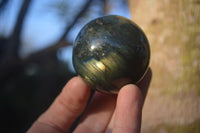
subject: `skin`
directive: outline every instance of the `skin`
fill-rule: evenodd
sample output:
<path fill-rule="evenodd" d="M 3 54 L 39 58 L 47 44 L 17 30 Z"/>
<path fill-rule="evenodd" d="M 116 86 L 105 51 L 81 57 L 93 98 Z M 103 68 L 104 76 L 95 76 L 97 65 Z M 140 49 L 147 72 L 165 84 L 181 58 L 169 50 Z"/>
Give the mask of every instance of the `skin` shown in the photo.
<path fill-rule="evenodd" d="M 90 95 L 91 91 L 89 86 L 78 76 L 71 79 L 65 86 L 62 91 L 55 100 L 46 112 L 45 112 L 34 122 L 32 126 L 28 131 L 28 133 L 66 133 L 70 131 L 72 125 L 79 116 L 84 112 L 83 116 L 80 122 L 75 129 L 74 133 L 128 133 L 140 133 L 142 113 L 142 109 L 148 89 L 152 75 L 150 68 L 144 78 L 137 85 L 131 84 L 126 85 L 119 91 L 118 95 L 103 94 L 99 92 L 95 92 L 89 106 L 86 111 L 84 111 L 87 105 Z"/>

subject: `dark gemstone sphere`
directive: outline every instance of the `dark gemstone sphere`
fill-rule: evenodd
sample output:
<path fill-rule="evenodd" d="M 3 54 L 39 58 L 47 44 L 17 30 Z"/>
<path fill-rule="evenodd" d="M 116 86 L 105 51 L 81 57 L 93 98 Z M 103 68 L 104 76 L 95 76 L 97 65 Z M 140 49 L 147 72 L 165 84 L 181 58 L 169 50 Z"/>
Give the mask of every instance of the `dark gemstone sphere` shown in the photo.
<path fill-rule="evenodd" d="M 147 70 L 149 64 L 150 56 L 150 49 L 148 41 L 144 33 L 135 23 L 128 19 L 120 16 L 113 15 L 109 15 L 95 19 L 91 21 L 82 28 L 77 37 L 74 43 L 73 54 L 73 64 L 76 72 L 93 88 L 97 90 L 102 92 L 113 93 L 117 93 L 121 87 L 129 83 L 136 83 L 141 80 L 141 79 Z"/>

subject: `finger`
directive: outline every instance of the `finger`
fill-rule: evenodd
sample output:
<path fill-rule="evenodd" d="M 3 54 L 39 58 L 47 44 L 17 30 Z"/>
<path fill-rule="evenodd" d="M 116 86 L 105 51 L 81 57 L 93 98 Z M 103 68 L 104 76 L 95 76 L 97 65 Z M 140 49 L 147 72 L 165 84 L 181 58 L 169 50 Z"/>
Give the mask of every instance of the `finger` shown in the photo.
<path fill-rule="evenodd" d="M 144 77 L 137 85 L 140 89 L 142 93 L 143 99 L 143 103 L 144 103 L 148 90 L 152 77 L 152 72 L 151 68 L 149 68 Z"/>
<path fill-rule="evenodd" d="M 90 89 L 86 83 L 79 77 L 74 77 L 69 81 L 63 89 L 59 96 L 58 96 L 54 102 L 50 107 L 33 125 L 29 131 L 30 132 L 37 132 L 37 133 L 46 131 L 50 132 L 66 132 L 68 131 L 75 120 L 83 111 L 86 106 L 88 99 L 90 95 Z"/>
<path fill-rule="evenodd" d="M 139 133 L 140 131 L 141 121 L 142 107 L 143 103 L 143 99 L 142 94 L 140 90 L 137 86 L 130 84 L 125 86 L 120 90 L 117 101 L 116 110 L 114 118 L 113 131 L 113 133 Z"/>
<path fill-rule="evenodd" d="M 87 112 L 83 118 L 81 122 L 78 126 L 74 132 L 76 133 L 80 133 L 84 132 L 89 133 L 100 133 L 105 132 L 105 130 L 111 118 L 115 107 L 116 99 L 116 95 L 112 95 L 100 93 L 101 92 L 96 92 L 93 99 L 91 104 L 89 107 Z"/>
<path fill-rule="evenodd" d="M 115 109 L 110 120 L 105 131 L 105 133 L 112 133 L 114 120 L 115 115 L 116 111 Z"/>
<path fill-rule="evenodd" d="M 150 83 L 152 77 L 152 73 L 151 68 L 149 68 L 143 79 L 136 85 L 139 86 L 140 90 L 142 94 L 142 98 L 143 100 L 142 104 L 144 104 L 144 101 L 147 94 Z M 115 118 L 115 114 L 116 110 L 113 114 L 113 115 L 109 123 L 107 128 L 106 133 L 111 133 L 113 128 L 114 118 Z"/>

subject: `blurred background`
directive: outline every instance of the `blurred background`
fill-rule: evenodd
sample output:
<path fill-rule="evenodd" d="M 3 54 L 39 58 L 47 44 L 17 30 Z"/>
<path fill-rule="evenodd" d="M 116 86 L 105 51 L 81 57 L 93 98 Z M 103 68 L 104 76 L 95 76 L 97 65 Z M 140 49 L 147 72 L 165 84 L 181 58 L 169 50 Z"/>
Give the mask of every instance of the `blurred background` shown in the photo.
<path fill-rule="evenodd" d="M 145 104 L 143 112 L 142 133 L 200 133 L 200 0 L 123 0 L 27 0 L 0 0 L 0 132 L 5 132 L 9 133 L 16 132 L 25 132 L 42 112 L 46 110 L 68 80 L 75 75 L 71 59 L 73 42 L 80 29 L 88 22 L 93 19 L 108 14 L 112 14 L 124 16 L 136 22 L 145 32 L 149 40 L 151 48 L 151 61 L 150 65 L 153 72 L 153 78 Z"/>

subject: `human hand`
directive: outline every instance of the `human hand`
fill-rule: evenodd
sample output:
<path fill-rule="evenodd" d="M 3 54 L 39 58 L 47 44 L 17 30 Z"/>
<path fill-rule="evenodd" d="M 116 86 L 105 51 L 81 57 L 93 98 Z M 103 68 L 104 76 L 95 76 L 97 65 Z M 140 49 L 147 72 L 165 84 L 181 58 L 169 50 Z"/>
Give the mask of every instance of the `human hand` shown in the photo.
<path fill-rule="evenodd" d="M 152 74 L 150 68 L 146 75 L 138 85 L 129 84 L 125 86 L 119 91 L 118 95 L 114 95 L 104 94 L 99 92 L 95 92 L 89 107 L 85 113 L 84 111 L 91 93 L 90 88 L 80 77 L 75 77 L 70 80 L 65 86 L 60 94 L 46 112 L 45 112 L 39 117 L 28 131 L 28 133 L 66 133 L 70 131 L 71 127 L 77 118 L 84 112 L 84 113 L 82 118 L 80 122 L 73 132 L 78 133 L 104 133 L 102 132 L 111 133 L 140 133 L 141 121 L 142 109 L 144 102 L 148 89 L 150 82 Z"/>

